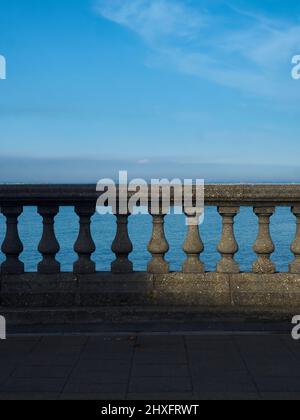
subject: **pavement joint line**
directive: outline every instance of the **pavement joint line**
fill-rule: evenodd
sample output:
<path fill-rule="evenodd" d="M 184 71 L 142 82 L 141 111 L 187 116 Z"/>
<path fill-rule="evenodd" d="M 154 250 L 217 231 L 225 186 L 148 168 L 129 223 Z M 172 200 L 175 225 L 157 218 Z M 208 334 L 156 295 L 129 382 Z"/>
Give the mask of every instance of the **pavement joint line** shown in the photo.
<path fill-rule="evenodd" d="M 232 337 L 232 341 L 245 367 L 248 374 L 251 379 L 253 384 L 254 384 L 256 391 L 259 397 L 261 398 L 261 395 L 260 390 L 254 376 L 251 371 L 246 360 L 240 347 L 238 343 L 235 339 L 235 337 Z"/>
<path fill-rule="evenodd" d="M 84 344 L 83 344 L 78 356 L 64 384 L 60 393 L 59 392 L 59 396 L 62 396 L 64 393 L 66 387 L 71 377 L 79 363 L 81 359 L 82 354 L 83 354 L 87 347 L 89 339 L 87 338 Z"/>
<path fill-rule="evenodd" d="M 191 366 L 190 363 L 190 357 L 188 345 L 185 336 L 183 336 L 183 340 L 186 354 L 186 359 L 188 368 L 188 372 L 191 386 L 192 394 L 194 394 L 194 383 L 193 379 Z"/>
<path fill-rule="evenodd" d="M 17 361 L 14 365 L 14 368 L 10 373 L 6 379 L 3 383 L 2 385 L 4 385 L 7 381 L 11 379 L 17 371 L 20 366 L 22 366 L 22 363 L 18 362 Z M 38 337 L 40 338 L 34 343 L 33 344 L 31 349 L 28 353 L 28 355 L 32 355 L 37 346 L 39 345 L 42 340 L 42 337 Z"/>
<path fill-rule="evenodd" d="M 125 398 L 128 398 L 128 396 L 130 393 L 130 389 L 132 377 L 134 363 L 135 355 L 136 357 L 137 342 L 138 336 L 135 336 L 134 344 L 132 353 L 130 363 L 130 368 L 128 376 L 127 386 L 125 396 Z"/>

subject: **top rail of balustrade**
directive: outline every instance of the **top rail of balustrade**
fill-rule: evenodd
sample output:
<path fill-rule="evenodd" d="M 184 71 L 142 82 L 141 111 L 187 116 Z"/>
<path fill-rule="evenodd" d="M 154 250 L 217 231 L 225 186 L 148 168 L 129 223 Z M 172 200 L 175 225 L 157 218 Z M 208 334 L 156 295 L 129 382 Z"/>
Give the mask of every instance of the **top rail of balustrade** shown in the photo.
<path fill-rule="evenodd" d="M 209 184 L 205 186 L 205 204 L 209 206 L 230 206 L 234 205 L 241 206 L 291 206 L 300 205 L 300 184 L 267 184 L 241 184 L 237 185 L 229 184 Z M 9 206 L 13 205 L 32 206 L 44 204 L 53 204 L 65 206 L 95 202 L 102 193 L 96 191 L 96 185 L 75 185 L 70 184 L 66 185 L 0 185 L 0 206 Z M 171 203 L 172 201 L 172 192 L 171 194 Z"/>

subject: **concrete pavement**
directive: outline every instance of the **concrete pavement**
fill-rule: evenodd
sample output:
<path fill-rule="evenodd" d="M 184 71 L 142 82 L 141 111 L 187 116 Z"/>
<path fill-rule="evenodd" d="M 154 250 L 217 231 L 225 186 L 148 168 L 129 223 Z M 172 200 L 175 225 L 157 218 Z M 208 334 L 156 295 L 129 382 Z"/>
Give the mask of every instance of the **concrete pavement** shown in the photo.
<path fill-rule="evenodd" d="M 6 341 L 0 341 L 0 400 L 19 399 L 56 399 L 135 400 L 170 400 L 263 399 L 300 399 L 300 342 L 293 341 L 289 334 L 258 334 L 254 333 L 242 334 L 188 334 L 154 334 L 127 334 L 40 336 L 9 336 Z"/>

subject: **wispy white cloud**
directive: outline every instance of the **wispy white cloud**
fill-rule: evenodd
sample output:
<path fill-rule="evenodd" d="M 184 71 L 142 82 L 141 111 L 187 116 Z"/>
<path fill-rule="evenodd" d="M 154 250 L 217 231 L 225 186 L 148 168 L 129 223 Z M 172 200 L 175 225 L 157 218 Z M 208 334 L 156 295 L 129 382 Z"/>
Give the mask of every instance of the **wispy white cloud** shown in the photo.
<path fill-rule="evenodd" d="M 157 66 L 167 66 L 180 72 L 200 77 L 220 85 L 236 89 L 250 94 L 284 98 L 289 99 L 298 98 L 294 83 L 290 76 L 290 65 L 292 56 L 300 52 L 300 22 L 290 22 L 262 15 L 252 11 L 243 10 L 228 6 L 225 13 L 220 13 L 210 11 L 209 7 L 201 7 L 202 2 L 197 2 L 197 7 L 193 2 L 182 0 L 97 0 L 97 11 L 102 17 L 125 27 L 136 33 L 142 39 L 152 52 L 151 57 L 147 62 Z"/>
<path fill-rule="evenodd" d="M 129 28 L 138 34 L 147 42 L 154 46 L 163 39 L 167 39 L 173 37 L 185 39 L 194 38 L 199 29 L 203 23 L 203 18 L 199 13 L 195 14 L 193 9 L 188 7 L 181 2 L 176 0 L 99 0 L 97 7 L 98 12 L 105 18 Z"/>

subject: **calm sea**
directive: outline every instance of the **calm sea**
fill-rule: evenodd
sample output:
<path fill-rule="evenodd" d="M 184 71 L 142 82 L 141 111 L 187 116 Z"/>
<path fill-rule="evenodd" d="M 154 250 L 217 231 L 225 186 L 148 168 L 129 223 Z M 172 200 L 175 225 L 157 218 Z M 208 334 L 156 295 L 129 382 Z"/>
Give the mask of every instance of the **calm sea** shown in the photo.
<path fill-rule="evenodd" d="M 271 226 L 272 237 L 277 249 L 272 258 L 277 265 L 278 271 L 287 271 L 289 262 L 294 259 L 290 249 L 295 234 L 295 219 L 288 208 L 278 208 L 272 219 Z M 23 214 L 20 218 L 20 235 L 24 245 L 24 251 L 21 258 L 25 265 L 27 271 L 36 271 L 36 265 L 41 260 L 37 248 L 42 232 L 41 218 L 37 213 L 35 208 L 25 208 Z M 73 250 L 73 246 L 78 234 L 78 219 L 72 208 L 62 208 L 56 219 L 56 233 L 62 249 L 56 258 L 61 262 L 63 271 L 71 271 L 73 262 L 77 259 Z M 92 230 L 94 240 L 97 246 L 97 250 L 93 257 L 99 271 L 109 271 L 111 261 L 115 258 L 110 249 L 116 230 L 115 216 L 101 216 L 97 214 L 92 218 Z M 236 219 L 236 235 L 240 248 L 237 258 L 243 271 L 250 271 L 255 255 L 252 249 L 258 230 L 256 217 L 250 208 L 242 208 Z M 151 216 L 138 215 L 130 217 L 129 230 L 131 238 L 134 245 L 134 252 L 130 255 L 136 271 L 145 271 L 149 257 L 147 250 L 147 245 L 151 236 Z M 204 224 L 201 227 L 201 233 L 205 246 L 205 251 L 202 255 L 202 259 L 205 263 L 208 271 L 213 271 L 219 258 L 216 247 L 220 239 L 221 231 L 221 218 L 218 214 L 216 208 L 210 207 L 206 209 Z M 182 250 L 186 229 L 184 216 L 171 215 L 166 217 L 166 235 L 170 244 L 170 251 L 167 256 L 172 271 L 180 270 L 185 255 Z M 0 240 L 2 244 L 5 233 L 5 218 L 0 214 Z M 4 257 L 1 253 L 0 260 L 3 261 Z"/>

